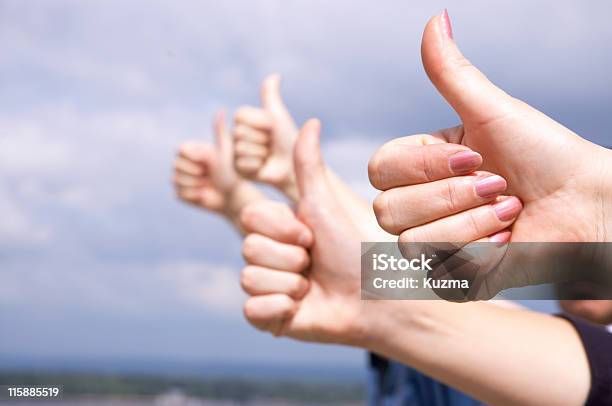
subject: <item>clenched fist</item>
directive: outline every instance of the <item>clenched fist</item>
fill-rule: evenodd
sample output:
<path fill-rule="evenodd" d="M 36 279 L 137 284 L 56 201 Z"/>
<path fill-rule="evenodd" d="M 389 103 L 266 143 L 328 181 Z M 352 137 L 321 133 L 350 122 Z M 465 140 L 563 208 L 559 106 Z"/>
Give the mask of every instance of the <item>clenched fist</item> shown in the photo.
<path fill-rule="evenodd" d="M 177 196 L 183 201 L 226 216 L 232 221 L 237 219 L 239 211 L 248 203 L 261 197 L 258 191 L 241 178 L 234 170 L 233 161 L 232 140 L 225 124 L 225 113 L 221 111 L 216 114 L 214 121 L 214 129 L 216 141 L 214 145 L 208 143 L 195 141 L 187 142 L 180 145 L 178 155 L 175 162 L 175 173 L 174 180 Z"/>
<path fill-rule="evenodd" d="M 261 90 L 262 107 L 245 106 L 238 109 L 234 116 L 233 136 L 235 145 L 235 166 L 237 171 L 246 178 L 273 185 L 292 197 L 296 199 L 295 179 L 293 169 L 293 159 L 292 155 L 298 130 L 294 121 L 283 102 L 280 92 L 280 77 L 276 75 L 271 75 L 264 80 Z"/>
<path fill-rule="evenodd" d="M 243 254 L 248 264 L 242 274 L 242 287 L 252 296 L 245 304 L 244 310 L 247 318 L 254 326 L 277 335 L 284 335 L 308 341 L 331 342 L 358 345 L 364 333 L 362 308 L 366 302 L 360 300 L 360 241 L 363 237 L 333 193 L 319 149 L 319 137 L 320 125 L 317 120 L 310 120 L 304 127 L 296 144 L 295 159 L 296 174 L 300 195 L 297 216 L 285 205 L 272 202 L 259 202 L 245 207 L 241 216 L 244 228 L 249 234 L 244 241 Z"/>
<path fill-rule="evenodd" d="M 438 90 L 460 116 L 461 125 L 430 134 L 396 139 L 381 148 L 372 158 L 369 165 L 369 174 L 372 185 L 382 191 L 375 207 L 378 220 L 384 229 L 399 236 L 399 242 L 471 242 L 507 229 L 508 233 L 495 237 L 503 241 L 520 242 L 595 242 L 612 241 L 612 157 L 610 151 L 589 142 L 530 106 L 510 96 L 494 85 L 461 54 L 453 38 L 447 12 L 431 19 L 425 29 L 422 44 L 422 59 L 427 74 Z M 546 282 L 536 270 L 517 275 L 526 265 L 538 263 L 535 255 L 526 263 L 516 263 L 507 255 L 497 272 L 488 276 L 487 297 L 504 288 L 537 282 Z"/>

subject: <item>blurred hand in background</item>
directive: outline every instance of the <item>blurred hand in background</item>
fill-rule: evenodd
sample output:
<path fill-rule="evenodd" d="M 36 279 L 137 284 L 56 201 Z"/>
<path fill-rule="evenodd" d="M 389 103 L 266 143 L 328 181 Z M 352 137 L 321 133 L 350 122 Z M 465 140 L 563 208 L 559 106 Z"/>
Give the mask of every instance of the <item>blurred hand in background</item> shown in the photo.
<path fill-rule="evenodd" d="M 189 141 L 180 145 L 178 155 L 175 161 L 175 171 L 174 180 L 177 196 L 185 202 L 222 215 L 237 226 L 239 214 L 243 207 L 249 203 L 264 197 L 255 187 L 235 172 L 233 164 L 233 153 L 232 140 L 225 123 L 225 111 L 220 111 L 215 115 L 214 122 L 215 145 L 199 141 Z"/>
<path fill-rule="evenodd" d="M 298 198 L 296 189 L 292 155 L 298 129 L 283 101 L 280 91 L 280 76 L 275 74 L 267 77 L 263 82 L 261 89 L 261 107 L 245 106 L 240 108 L 235 112 L 233 134 L 235 149 L 235 166 L 237 171 L 246 178 L 275 186 L 288 196 L 294 200 Z"/>
<path fill-rule="evenodd" d="M 242 274 L 242 288 L 252 296 L 245 304 L 244 311 L 247 318 L 255 327 L 279 335 L 284 335 L 307 341 L 332 342 L 355 345 L 360 339 L 363 302 L 360 298 L 360 242 L 364 238 L 338 200 L 326 173 L 326 168 L 321 156 L 319 143 L 320 123 L 316 120 L 311 120 L 304 125 L 296 145 L 295 154 L 295 169 L 301 199 L 298 205 L 297 216 L 286 206 L 276 202 L 258 202 L 245 208 L 241 216 L 244 228 L 250 233 L 244 241 L 243 254 L 248 264 Z M 308 269 L 307 276 L 301 273 Z"/>

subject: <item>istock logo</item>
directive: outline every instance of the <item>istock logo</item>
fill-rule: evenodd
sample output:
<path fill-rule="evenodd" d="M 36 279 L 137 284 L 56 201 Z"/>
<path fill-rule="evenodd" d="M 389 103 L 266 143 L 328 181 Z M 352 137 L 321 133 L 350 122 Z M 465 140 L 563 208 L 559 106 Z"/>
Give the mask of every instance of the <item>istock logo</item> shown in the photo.
<path fill-rule="evenodd" d="M 384 271 L 388 270 L 397 271 L 419 271 L 417 270 L 428 271 L 432 270 L 430 263 L 433 259 L 431 258 L 426 258 L 425 254 L 421 254 L 420 258 L 411 258 L 413 259 L 402 258 L 398 259 L 392 255 L 384 254 L 372 254 L 372 263 L 373 267 L 372 270 L 377 271 Z"/>

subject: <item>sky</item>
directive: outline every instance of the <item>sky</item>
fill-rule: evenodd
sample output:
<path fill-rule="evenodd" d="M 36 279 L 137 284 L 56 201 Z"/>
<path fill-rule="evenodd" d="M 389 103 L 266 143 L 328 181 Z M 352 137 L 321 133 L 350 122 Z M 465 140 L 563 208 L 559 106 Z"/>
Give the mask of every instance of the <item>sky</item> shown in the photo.
<path fill-rule="evenodd" d="M 243 320 L 238 275 L 242 265 L 239 237 L 223 220 L 178 203 L 173 194 L 171 168 L 177 144 L 188 139 L 211 140 L 211 118 L 216 109 L 258 104 L 258 86 L 267 73 L 280 72 L 287 105 L 299 123 L 313 116 L 323 120 L 323 152 L 331 167 L 368 199 L 376 195 L 367 182 L 367 159 L 385 140 L 456 125 L 458 119 L 429 82 L 420 63 L 420 37 L 427 19 L 448 7 L 456 40 L 466 56 L 504 90 L 545 112 L 584 137 L 601 144 L 612 145 L 612 65 L 611 2 L 539 1 L 435 1 L 192 1 L 0 0 L 0 326 L 0 356 L 39 358 L 152 358 L 173 360 L 284 363 L 357 367 L 364 362 L 361 350 L 292 342 L 257 332 Z"/>

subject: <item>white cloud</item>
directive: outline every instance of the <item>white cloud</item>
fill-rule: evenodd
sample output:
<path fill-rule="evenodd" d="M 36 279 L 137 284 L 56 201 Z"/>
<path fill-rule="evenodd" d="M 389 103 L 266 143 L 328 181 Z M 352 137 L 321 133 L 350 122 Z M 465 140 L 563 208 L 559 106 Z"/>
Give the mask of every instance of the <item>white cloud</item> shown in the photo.
<path fill-rule="evenodd" d="M 215 318 L 241 319 L 240 304 L 243 297 L 238 284 L 239 240 L 222 222 L 181 207 L 171 199 L 170 168 L 176 144 L 186 138 L 210 139 L 210 121 L 214 108 L 257 102 L 259 81 L 269 71 L 281 71 L 287 102 L 299 119 L 317 115 L 324 120 L 323 147 L 328 162 L 356 191 L 371 199 L 377 193 L 368 183 L 366 162 L 386 138 L 453 125 L 454 117 L 424 75 L 419 58 L 420 35 L 426 19 L 448 5 L 459 45 L 491 78 L 509 88 L 512 94 L 533 98 L 568 119 L 607 137 L 608 105 L 608 83 L 612 60 L 608 52 L 612 29 L 607 20 L 612 3 L 544 2 L 517 1 L 495 4 L 481 0 L 454 2 L 273 1 L 94 1 L 63 0 L 33 3 L 16 0 L 3 0 L 0 5 L 0 72 L 2 91 L 0 121 L 0 275 L 0 304 L 58 309 L 67 314 L 76 310 L 136 321 L 195 314 Z M 71 320 L 58 320 L 72 328 Z M 248 350 L 236 356 L 251 356 Z"/>
<path fill-rule="evenodd" d="M 30 245 L 43 243 L 49 239 L 50 235 L 50 231 L 47 227 L 34 223 L 27 212 L 23 208 L 19 207 L 19 204 L 11 198 L 7 191 L 0 182 L 0 211 L 1 215 L 0 226 L 0 246 L 9 247 L 17 245 Z"/>
<path fill-rule="evenodd" d="M 43 264 L 33 261 L 27 261 L 2 271 L 2 283 L 0 287 L 0 302 L 5 306 L 13 306 L 24 309 L 37 308 L 43 305 L 48 311 L 52 309 L 62 312 L 72 308 L 76 302 L 82 311 L 108 312 L 126 317 L 163 317 L 174 312 L 204 312 L 210 316 L 216 316 L 238 320 L 242 318 L 241 307 L 246 295 L 240 289 L 238 269 L 231 265 L 211 263 L 204 261 L 178 261 L 152 265 L 123 263 L 92 263 L 87 261 L 67 261 L 56 263 L 62 267 L 53 271 Z"/>
<path fill-rule="evenodd" d="M 238 271 L 226 265 L 192 262 L 184 262 L 164 265 L 160 268 L 160 277 L 175 287 L 177 294 L 190 304 L 194 304 L 209 312 L 216 312 L 235 317 L 241 315 L 241 308 L 246 296 L 239 286 Z"/>

